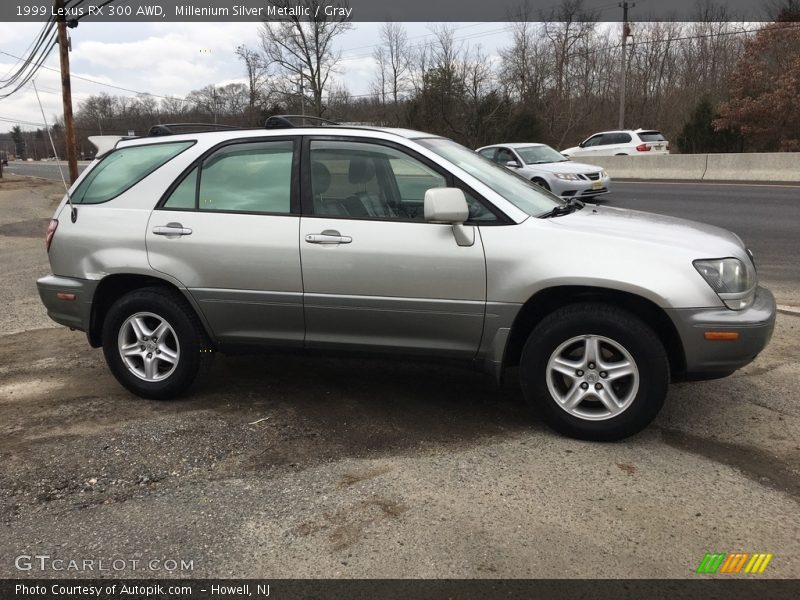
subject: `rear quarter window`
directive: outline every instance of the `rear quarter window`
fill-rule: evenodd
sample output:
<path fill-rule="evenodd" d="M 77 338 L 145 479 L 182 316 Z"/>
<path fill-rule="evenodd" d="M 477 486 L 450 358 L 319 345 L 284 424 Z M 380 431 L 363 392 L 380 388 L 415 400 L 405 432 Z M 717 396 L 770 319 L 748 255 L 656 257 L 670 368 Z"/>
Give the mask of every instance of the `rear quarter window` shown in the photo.
<path fill-rule="evenodd" d="M 126 147 L 115 150 L 102 159 L 81 183 L 72 195 L 72 202 L 76 204 L 97 204 L 109 201 L 123 193 L 178 155 L 193 145 L 195 141 L 183 141 Z"/>

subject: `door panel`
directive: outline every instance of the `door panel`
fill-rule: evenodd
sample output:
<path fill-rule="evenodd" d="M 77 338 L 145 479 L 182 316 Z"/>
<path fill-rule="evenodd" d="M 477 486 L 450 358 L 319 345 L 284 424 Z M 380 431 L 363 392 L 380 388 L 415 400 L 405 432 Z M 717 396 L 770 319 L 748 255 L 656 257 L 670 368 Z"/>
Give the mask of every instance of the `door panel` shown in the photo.
<path fill-rule="evenodd" d="M 304 333 L 300 255 L 298 245 L 300 222 L 297 171 L 299 167 L 299 140 L 274 138 L 267 141 L 244 141 L 227 145 L 213 152 L 176 185 L 164 205 L 151 213 L 146 239 L 151 267 L 180 281 L 196 299 L 218 340 L 222 342 L 249 342 L 296 346 L 302 346 Z"/>
<path fill-rule="evenodd" d="M 405 353 L 426 352 L 456 356 L 471 356 L 478 349 L 484 317 L 486 280 L 483 249 L 478 233 L 473 247 L 457 246 L 451 226 L 423 223 L 316 218 L 303 217 L 300 234 L 305 294 L 306 343 L 309 348 L 345 345 L 359 349 L 399 350 Z M 353 241 L 340 244 L 314 244 L 305 241 L 306 236 L 334 230 Z"/>
<path fill-rule="evenodd" d="M 258 342 L 303 345 L 302 286 L 298 245 L 299 217 L 159 210 L 152 212 L 146 236 L 149 260 L 152 267 L 179 280 L 197 300 L 216 337 L 222 342 Z M 178 237 L 153 234 L 153 228 L 179 222 L 184 227 L 192 230 L 191 234 Z"/>

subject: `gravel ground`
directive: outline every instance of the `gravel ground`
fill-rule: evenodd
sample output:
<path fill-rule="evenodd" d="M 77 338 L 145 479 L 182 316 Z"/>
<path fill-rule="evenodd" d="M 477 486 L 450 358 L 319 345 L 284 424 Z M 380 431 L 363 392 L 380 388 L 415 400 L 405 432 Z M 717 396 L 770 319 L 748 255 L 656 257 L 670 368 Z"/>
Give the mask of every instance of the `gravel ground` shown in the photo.
<path fill-rule="evenodd" d="M 218 357 L 210 374 L 188 399 L 172 402 L 144 401 L 125 392 L 106 370 L 100 350 L 90 350 L 83 335 L 49 323 L 35 291 L 35 278 L 48 271 L 41 233 L 61 192 L 52 184 L 11 178 L 0 183 L 0 269 L 4 310 L 0 318 L 0 539 L 0 577 L 55 576 L 60 573 L 19 572 L 13 559 L 20 554 L 45 554 L 63 559 L 193 560 L 193 569 L 179 575 L 198 577 L 691 577 L 705 552 L 772 552 L 775 556 L 764 576 L 800 578 L 800 413 L 795 392 L 800 373 L 800 317 L 781 314 L 772 344 L 754 363 L 726 380 L 672 386 L 664 411 L 646 432 L 619 444 L 591 444 L 558 437 L 527 412 L 514 379 L 500 390 L 484 375 L 430 364 L 285 356 Z M 115 575 L 159 577 L 176 573 L 134 570 L 131 566 Z"/>

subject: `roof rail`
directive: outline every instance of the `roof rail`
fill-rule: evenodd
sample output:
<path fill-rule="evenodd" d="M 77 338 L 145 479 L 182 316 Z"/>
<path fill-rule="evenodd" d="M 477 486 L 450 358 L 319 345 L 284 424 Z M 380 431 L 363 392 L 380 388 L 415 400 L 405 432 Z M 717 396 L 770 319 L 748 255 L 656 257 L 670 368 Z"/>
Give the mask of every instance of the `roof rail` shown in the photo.
<path fill-rule="evenodd" d="M 173 124 L 160 124 L 152 126 L 148 132 L 147 137 L 153 137 L 175 135 L 181 134 L 209 132 L 220 130 L 234 130 L 241 129 L 240 127 L 225 125 L 205 123 L 175 123 Z"/>
<path fill-rule="evenodd" d="M 269 117 L 265 123 L 265 129 L 276 129 L 302 127 L 334 126 L 339 125 L 339 123 L 326 119 L 320 117 L 303 115 L 275 115 Z"/>

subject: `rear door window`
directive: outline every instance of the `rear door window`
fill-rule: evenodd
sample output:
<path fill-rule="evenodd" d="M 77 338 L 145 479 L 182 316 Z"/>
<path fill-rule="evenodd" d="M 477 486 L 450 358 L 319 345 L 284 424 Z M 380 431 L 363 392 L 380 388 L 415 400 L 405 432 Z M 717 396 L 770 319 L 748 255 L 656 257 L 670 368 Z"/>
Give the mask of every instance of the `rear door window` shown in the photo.
<path fill-rule="evenodd" d="M 243 212 L 291 214 L 291 185 L 294 142 L 290 140 L 235 144 L 224 147 L 204 160 L 200 174 L 198 209 L 206 211 Z"/>
<path fill-rule="evenodd" d="M 125 147 L 115 150 L 102 159 L 81 183 L 72 195 L 71 199 L 74 204 L 99 204 L 117 197 L 135 185 L 179 154 L 193 145 L 195 141 L 184 141 Z"/>

